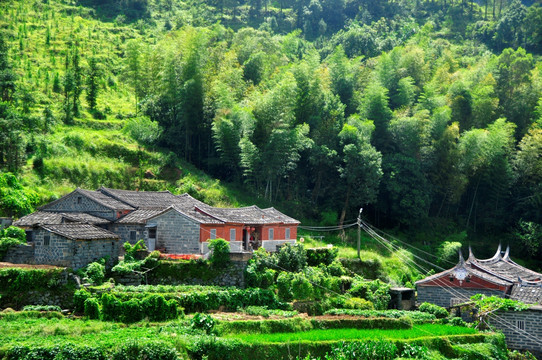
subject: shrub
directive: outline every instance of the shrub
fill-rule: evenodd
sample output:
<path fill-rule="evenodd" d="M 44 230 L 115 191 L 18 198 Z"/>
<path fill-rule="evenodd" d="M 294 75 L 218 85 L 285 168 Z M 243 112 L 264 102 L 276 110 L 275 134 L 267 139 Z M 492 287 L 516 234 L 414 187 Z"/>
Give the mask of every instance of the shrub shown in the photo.
<path fill-rule="evenodd" d="M 141 305 L 143 309 L 144 314 L 152 321 L 162 321 L 177 318 L 179 315 L 176 302 L 174 299 L 167 301 L 161 294 L 153 294 L 143 299 Z"/>
<path fill-rule="evenodd" d="M 87 299 L 91 297 L 92 297 L 91 293 L 86 290 L 82 289 L 83 290 L 79 290 L 75 291 L 73 298 L 74 312 L 79 313 L 83 313 L 84 311 L 84 304 Z"/>
<path fill-rule="evenodd" d="M 367 300 L 355 297 L 349 299 L 344 303 L 344 307 L 347 309 L 372 310 L 374 310 L 374 306 L 372 302 Z"/>
<path fill-rule="evenodd" d="M 132 245 L 128 242 L 125 242 L 123 246 L 125 251 L 125 258 L 124 256 L 125 261 L 131 261 L 135 260 L 135 255 L 137 251 L 146 250 L 146 248 L 143 238 L 136 243 L 136 244 Z"/>
<path fill-rule="evenodd" d="M 140 301 L 137 299 L 132 299 L 122 302 L 121 305 L 122 313 L 121 318 L 123 322 L 127 323 L 131 323 L 139 321 L 143 319 L 144 313 Z"/>
<path fill-rule="evenodd" d="M 91 319 L 99 319 L 100 317 L 100 312 L 99 303 L 98 299 L 94 298 L 87 298 L 84 303 L 84 315 Z"/>
<path fill-rule="evenodd" d="M 307 263 L 310 266 L 317 266 L 321 264 L 325 265 L 329 265 L 337 258 L 338 252 L 338 247 L 322 247 L 320 248 L 312 248 L 306 249 L 306 253 Z"/>
<path fill-rule="evenodd" d="M 278 267 L 282 270 L 294 272 L 298 272 L 304 269 L 307 264 L 307 257 L 305 249 L 302 244 L 297 243 L 293 245 L 286 244 L 280 248 L 280 250 L 277 255 L 277 263 Z"/>
<path fill-rule="evenodd" d="M 230 255 L 230 246 L 228 241 L 218 238 L 220 239 L 213 239 L 209 241 L 209 248 L 212 252 L 210 257 L 210 261 L 213 265 L 218 267 L 222 267 L 228 264 L 230 260 L 229 253 Z"/>
<path fill-rule="evenodd" d="M 273 285 L 275 281 L 276 273 L 277 258 L 265 250 L 265 248 L 261 247 L 253 253 L 253 257 L 249 261 L 245 273 L 245 277 L 247 286 L 254 287 L 267 288 Z"/>
<path fill-rule="evenodd" d="M 208 334 L 212 333 L 213 329 L 214 329 L 215 323 L 214 319 L 209 315 L 200 313 L 196 313 L 191 320 L 190 325 L 191 323 L 191 328 L 201 330 Z"/>
<path fill-rule="evenodd" d="M 19 240 L 20 244 L 26 242 L 26 235 L 25 230 L 15 226 L 10 226 L 3 230 L 4 231 L 2 236 L 7 238 L 11 238 Z"/>
<path fill-rule="evenodd" d="M 104 293 L 101 298 L 102 310 L 102 320 L 107 321 L 117 321 L 121 319 L 122 311 L 122 304 L 115 295 L 107 294 L 109 293 Z"/>
<path fill-rule="evenodd" d="M 93 262 L 89 264 L 88 264 L 85 271 L 86 277 L 91 283 L 96 285 L 100 285 L 102 284 L 105 277 L 105 267 L 104 262 Z"/>
<path fill-rule="evenodd" d="M 389 293 L 390 285 L 378 280 L 373 281 L 362 281 L 356 282 L 348 292 L 353 296 L 363 298 L 370 301 L 374 304 L 375 309 L 380 310 L 388 309 L 388 305 L 391 299 L 391 295 Z"/>
<path fill-rule="evenodd" d="M 420 305 L 419 310 L 419 311 L 428 313 L 432 314 L 436 316 L 436 318 L 440 319 L 448 317 L 449 315 L 448 311 L 444 308 L 437 305 L 425 302 Z"/>
<path fill-rule="evenodd" d="M 0 260 L 2 260 L 7 253 L 9 249 L 18 245 L 22 244 L 23 243 L 19 240 L 15 238 L 7 237 L 0 238 Z"/>

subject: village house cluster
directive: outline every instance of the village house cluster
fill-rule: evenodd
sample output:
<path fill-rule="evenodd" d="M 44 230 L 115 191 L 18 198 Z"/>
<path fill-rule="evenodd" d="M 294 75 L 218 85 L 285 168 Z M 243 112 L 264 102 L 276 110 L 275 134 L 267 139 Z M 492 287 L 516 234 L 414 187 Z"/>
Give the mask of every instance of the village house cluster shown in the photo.
<path fill-rule="evenodd" d="M 210 206 L 187 194 L 175 195 L 168 191 L 135 191 L 112 189 L 102 187 L 95 191 L 78 189 L 42 207 L 37 211 L 14 222 L 14 225 L 26 230 L 28 244 L 26 262 L 31 261 L 38 264 L 47 264 L 71 267 L 77 269 L 102 257 L 107 257 L 111 263 L 117 261 L 122 244 L 126 242 L 133 244 L 142 239 L 150 251 L 157 249 L 164 253 L 177 254 L 208 254 L 208 240 L 219 238 L 229 241 L 231 252 L 249 252 L 261 246 L 269 251 L 276 251 L 277 247 L 286 243 L 296 243 L 298 221 L 273 208 L 261 209 L 256 206 L 237 208 L 219 208 Z"/>
<path fill-rule="evenodd" d="M 519 265 L 510 258 L 510 246 L 503 252 L 500 244 L 494 256 L 488 259 L 477 259 L 469 247 L 469 256 L 466 261 L 460 253 L 458 264 L 454 267 L 416 282 L 418 302 L 427 302 L 448 308 L 460 305 L 470 301 L 471 296 L 478 294 L 508 298 L 532 305 L 529 309 L 521 311 L 505 311 L 497 312 L 489 318 L 491 325 L 505 333 L 507 344 L 510 348 L 528 350 L 542 356 L 542 306 L 538 304 L 542 301 L 542 274 L 536 272 Z"/>

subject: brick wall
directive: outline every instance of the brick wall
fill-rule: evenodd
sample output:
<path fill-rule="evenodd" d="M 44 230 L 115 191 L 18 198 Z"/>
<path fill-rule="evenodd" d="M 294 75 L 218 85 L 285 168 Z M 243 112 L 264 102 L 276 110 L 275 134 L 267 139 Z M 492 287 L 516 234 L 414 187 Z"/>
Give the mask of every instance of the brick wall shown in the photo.
<path fill-rule="evenodd" d="M 170 210 L 148 221 L 148 224 L 156 224 L 156 247 L 165 249 L 166 253 L 191 254 L 200 254 L 200 228 L 199 223 L 181 214 L 174 210 Z"/>
<path fill-rule="evenodd" d="M 111 220 L 116 220 L 116 212 L 78 193 L 72 193 L 59 200 L 58 202 L 44 206 L 44 209 L 49 211 L 68 212 L 84 212 L 93 215 Z"/>
<path fill-rule="evenodd" d="M 523 350 L 529 350 L 539 357 L 542 356 L 542 309 L 533 310 L 497 312 L 496 316 L 489 318 L 490 324 L 503 332 L 506 338 L 507 346 L 512 349 Z M 518 327 L 518 321 L 523 321 L 524 330 L 520 330 Z"/>
<path fill-rule="evenodd" d="M 476 289 L 467 289 L 456 287 L 445 288 L 433 286 L 423 286 L 419 285 L 417 288 L 417 299 L 419 303 L 428 302 L 443 307 L 448 308 L 450 307 L 452 298 L 459 298 L 463 300 L 469 300 L 472 295 L 479 294 L 483 294 L 489 296 L 504 296 L 503 292 L 498 290 Z"/>

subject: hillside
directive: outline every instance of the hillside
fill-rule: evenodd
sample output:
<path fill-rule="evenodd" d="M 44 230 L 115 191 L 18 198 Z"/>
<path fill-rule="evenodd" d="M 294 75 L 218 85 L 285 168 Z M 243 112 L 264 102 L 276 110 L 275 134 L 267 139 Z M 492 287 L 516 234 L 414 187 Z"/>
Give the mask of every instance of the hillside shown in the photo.
<path fill-rule="evenodd" d="M 118 1 L 8 1 L 0 2 L 0 60 L 2 105 L 0 109 L 0 170 L 14 172 L 27 191 L 30 204 L 16 204 L 13 194 L 4 195 L 2 213 L 18 215 L 75 187 L 95 188 L 101 185 L 122 188 L 187 192 L 214 205 L 264 204 L 276 206 L 299 218 L 324 225 L 342 223 L 355 217 L 362 206 L 366 217 L 379 227 L 394 227 L 434 248 L 449 234 L 462 241 L 511 241 L 526 247 L 533 260 L 540 254 L 542 118 L 541 44 L 542 10 L 537 2 L 487 1 L 481 5 L 465 1 L 375 1 L 211 2 L 140 0 Z"/>

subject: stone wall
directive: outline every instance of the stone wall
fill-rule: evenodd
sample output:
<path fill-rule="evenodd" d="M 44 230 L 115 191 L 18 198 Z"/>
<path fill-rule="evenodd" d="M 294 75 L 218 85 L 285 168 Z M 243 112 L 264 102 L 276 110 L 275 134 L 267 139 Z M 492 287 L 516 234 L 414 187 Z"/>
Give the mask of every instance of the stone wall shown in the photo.
<path fill-rule="evenodd" d="M 142 239 L 147 240 L 148 232 L 144 225 L 138 224 L 120 224 L 116 223 L 111 225 L 109 230 L 115 233 L 120 236 L 121 240 L 120 241 L 121 247 L 126 241 L 133 245 L 138 241 Z M 131 241 L 130 235 L 130 231 L 136 231 L 136 239 Z"/>
<path fill-rule="evenodd" d="M 496 313 L 495 316 L 491 316 L 489 320 L 492 325 L 503 332 L 506 338 L 507 346 L 512 349 L 521 350 L 529 350 L 539 358 L 542 358 L 542 308 L 538 308 L 521 311 L 501 311 Z M 520 328 L 523 324 L 523 329 Z"/>
<path fill-rule="evenodd" d="M 96 216 L 111 220 L 116 220 L 116 213 L 115 211 L 88 198 L 78 193 L 71 193 L 60 199 L 58 201 L 44 206 L 44 210 L 63 212 L 84 212 Z"/>
<path fill-rule="evenodd" d="M 245 280 L 244 275 L 247 263 L 243 261 L 233 261 L 227 266 L 223 268 L 216 268 L 209 264 L 204 262 L 200 263 L 189 262 L 161 261 L 159 266 L 147 274 L 147 278 L 148 284 L 156 285 L 160 284 L 177 285 L 208 285 L 245 287 Z M 144 278 L 142 283 L 145 283 Z"/>
<path fill-rule="evenodd" d="M 112 267 L 118 260 L 120 245 L 119 240 L 115 239 L 85 240 L 72 240 L 40 228 L 35 231 L 34 244 L 35 264 L 47 264 L 67 267 L 71 267 L 75 270 L 84 267 L 88 264 L 101 258 L 108 257 L 107 267 Z M 49 245 L 44 245 L 44 236 L 49 234 L 50 238 Z"/>
<path fill-rule="evenodd" d="M 33 245 L 21 244 L 10 248 L 7 252 L 2 261 L 7 262 L 14 264 L 34 264 L 34 249 Z"/>
<path fill-rule="evenodd" d="M 189 254 L 200 254 L 200 241 L 199 243 L 200 228 L 199 223 L 181 214 L 174 210 L 170 210 L 148 221 L 148 224 L 156 224 L 156 248 L 163 249 L 166 253 Z"/>
<path fill-rule="evenodd" d="M 489 296 L 496 296 L 503 297 L 504 293 L 498 290 L 478 289 L 450 288 L 433 286 L 417 286 L 417 299 L 418 303 L 428 302 L 442 307 L 449 308 L 451 305 L 451 299 L 454 298 L 464 301 L 469 300 L 472 295 L 479 294 L 483 294 Z"/>
<path fill-rule="evenodd" d="M 120 246 L 119 240 L 115 239 L 102 239 L 98 240 L 78 240 L 73 242 L 74 253 L 71 267 L 76 270 L 85 266 L 90 263 L 98 260 L 102 258 L 107 258 L 106 268 L 110 268 L 115 265 L 118 261 Z"/>

